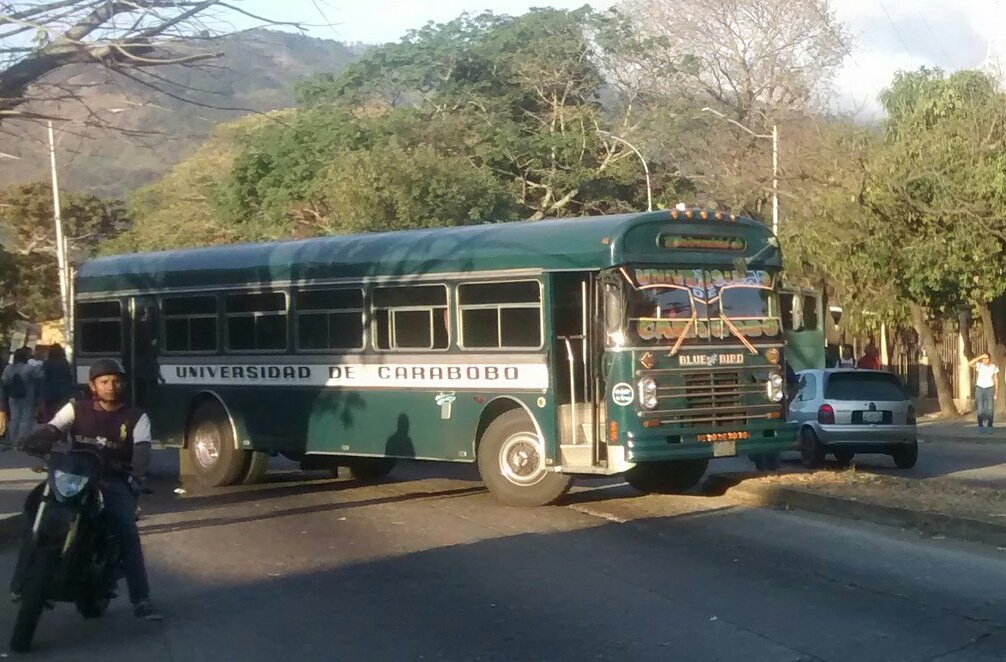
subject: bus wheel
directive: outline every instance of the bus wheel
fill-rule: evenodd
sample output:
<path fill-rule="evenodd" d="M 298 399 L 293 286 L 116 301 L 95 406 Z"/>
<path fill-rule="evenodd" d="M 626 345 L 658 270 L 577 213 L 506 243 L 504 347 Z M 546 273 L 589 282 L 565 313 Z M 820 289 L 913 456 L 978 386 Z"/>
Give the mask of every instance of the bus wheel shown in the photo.
<path fill-rule="evenodd" d="M 193 415 L 187 430 L 187 447 L 196 477 L 201 484 L 210 487 L 220 487 L 234 484 L 246 475 L 249 467 L 250 453 L 235 448 L 234 437 L 225 413 L 216 402 L 208 402 L 199 406 Z"/>
<path fill-rule="evenodd" d="M 545 464 L 545 455 L 542 441 L 525 413 L 520 410 L 511 410 L 496 418 L 485 430 L 478 449 L 477 460 L 479 471 L 486 486 L 495 498 L 504 504 L 516 506 L 539 506 L 551 503 L 568 491 L 572 481 L 571 476 L 549 471 Z"/>
<path fill-rule="evenodd" d="M 345 462 L 353 478 L 360 481 L 375 481 L 385 477 L 391 472 L 397 461 L 393 458 L 387 458 L 381 457 L 369 458 L 365 457 L 363 458 L 355 458 Z M 337 477 L 338 466 L 336 466 L 333 472 Z"/>
<path fill-rule="evenodd" d="M 639 463 L 625 473 L 625 480 L 634 488 L 644 493 L 675 494 L 683 493 L 699 484 L 707 468 L 708 459 L 689 459 Z"/>
<path fill-rule="evenodd" d="M 250 452 L 250 460 L 246 471 L 240 483 L 247 485 L 260 483 L 268 471 L 269 453 L 257 451 Z"/>

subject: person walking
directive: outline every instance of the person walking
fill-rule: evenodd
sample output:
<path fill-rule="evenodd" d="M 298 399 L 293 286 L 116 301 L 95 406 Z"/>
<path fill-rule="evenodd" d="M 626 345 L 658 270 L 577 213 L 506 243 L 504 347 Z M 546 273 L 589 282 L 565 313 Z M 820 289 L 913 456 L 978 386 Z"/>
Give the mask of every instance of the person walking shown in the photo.
<path fill-rule="evenodd" d="M 66 404 L 73 398 L 76 385 L 72 368 L 61 345 L 57 343 L 51 346 L 46 359 L 42 367 L 42 379 L 41 396 L 42 400 L 41 415 L 41 422 L 48 422 Z"/>
<path fill-rule="evenodd" d="M 15 350 L 12 364 L 5 367 L 0 377 L 9 402 L 10 419 L 9 440 L 15 442 L 33 431 L 37 400 L 37 386 L 39 377 L 37 368 L 28 363 L 32 353 L 26 346 Z"/>
<path fill-rule="evenodd" d="M 968 362 L 970 367 L 974 367 L 977 372 L 975 383 L 975 396 L 977 420 L 979 433 L 992 434 L 993 429 L 994 407 L 995 401 L 998 395 L 1000 368 L 992 363 L 988 353 L 984 353 Z"/>
<path fill-rule="evenodd" d="M 855 368 L 855 362 L 852 345 L 847 344 L 843 344 L 839 346 L 839 356 L 835 366 L 835 368 Z"/>
<path fill-rule="evenodd" d="M 875 370 L 879 370 L 881 366 L 879 358 L 879 350 L 871 340 L 864 349 L 864 354 L 859 360 L 856 367 L 860 369 Z"/>

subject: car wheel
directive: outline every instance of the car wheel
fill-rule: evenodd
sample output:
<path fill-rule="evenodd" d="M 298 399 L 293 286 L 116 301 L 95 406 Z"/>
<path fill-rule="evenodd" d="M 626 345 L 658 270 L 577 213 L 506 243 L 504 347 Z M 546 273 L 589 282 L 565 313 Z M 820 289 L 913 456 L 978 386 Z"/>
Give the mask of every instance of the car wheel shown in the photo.
<path fill-rule="evenodd" d="M 899 447 L 892 451 L 891 455 L 896 465 L 900 469 L 909 469 L 915 466 L 918 456 L 918 446 L 917 441 L 913 441 L 911 444 Z"/>
<path fill-rule="evenodd" d="M 838 464 L 843 467 L 847 467 L 851 464 L 855 454 L 851 451 L 845 450 L 835 450 L 833 453 Z"/>
<path fill-rule="evenodd" d="M 811 469 L 819 468 L 825 461 L 826 451 L 811 428 L 804 428 L 801 432 L 801 439 L 800 448 L 802 465 L 806 468 Z"/>

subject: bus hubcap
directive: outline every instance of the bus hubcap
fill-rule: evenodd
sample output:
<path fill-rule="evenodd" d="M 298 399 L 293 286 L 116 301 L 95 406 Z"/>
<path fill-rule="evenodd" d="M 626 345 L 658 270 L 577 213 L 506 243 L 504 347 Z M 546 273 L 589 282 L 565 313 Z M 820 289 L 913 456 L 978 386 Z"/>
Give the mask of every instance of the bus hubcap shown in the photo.
<path fill-rule="evenodd" d="M 215 434 L 203 427 L 198 430 L 195 436 L 194 445 L 196 460 L 203 468 L 211 468 L 217 463 L 220 453 L 220 445 L 219 440 Z"/>
<path fill-rule="evenodd" d="M 543 455 L 538 437 L 531 433 L 518 433 L 508 438 L 501 449 L 500 456 L 500 467 L 502 475 L 510 482 L 523 487 L 532 485 L 540 481 L 545 474 Z"/>

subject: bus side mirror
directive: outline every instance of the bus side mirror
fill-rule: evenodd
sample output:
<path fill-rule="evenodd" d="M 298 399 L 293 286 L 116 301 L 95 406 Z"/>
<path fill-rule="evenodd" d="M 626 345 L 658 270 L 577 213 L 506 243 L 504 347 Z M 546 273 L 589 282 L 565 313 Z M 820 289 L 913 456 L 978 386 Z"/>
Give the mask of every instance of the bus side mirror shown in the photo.
<path fill-rule="evenodd" d="M 620 290 L 617 286 L 607 285 L 605 291 L 604 319 L 605 327 L 605 332 L 609 334 L 617 332 L 621 329 L 623 316 L 623 298 Z"/>

